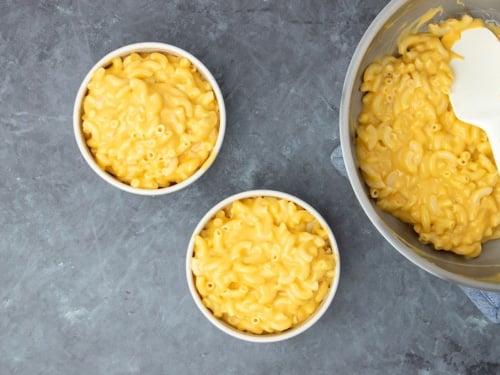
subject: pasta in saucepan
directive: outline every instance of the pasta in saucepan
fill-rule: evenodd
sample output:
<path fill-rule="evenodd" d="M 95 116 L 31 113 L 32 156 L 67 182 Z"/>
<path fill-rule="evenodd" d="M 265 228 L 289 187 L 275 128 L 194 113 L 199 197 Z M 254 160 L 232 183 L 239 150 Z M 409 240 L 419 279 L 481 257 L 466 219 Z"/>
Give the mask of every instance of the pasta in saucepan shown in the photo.
<path fill-rule="evenodd" d="M 482 242 L 498 237 L 500 233 L 500 190 L 499 177 L 486 134 L 481 129 L 458 120 L 453 111 L 448 96 L 454 77 L 449 63 L 452 58 L 458 58 L 451 51 L 454 42 L 460 38 L 460 32 L 468 28 L 485 25 L 482 20 L 465 16 L 460 19 L 451 19 L 429 26 L 428 31 L 402 35 L 398 42 L 398 56 L 385 56 L 372 63 L 365 71 L 361 88 L 364 93 L 362 111 L 359 117 L 356 142 L 359 165 L 370 192 L 380 208 L 411 224 L 422 242 L 432 244 L 436 250 L 447 250 L 470 257 L 480 255 Z M 500 36 L 500 28 L 490 27 Z"/>

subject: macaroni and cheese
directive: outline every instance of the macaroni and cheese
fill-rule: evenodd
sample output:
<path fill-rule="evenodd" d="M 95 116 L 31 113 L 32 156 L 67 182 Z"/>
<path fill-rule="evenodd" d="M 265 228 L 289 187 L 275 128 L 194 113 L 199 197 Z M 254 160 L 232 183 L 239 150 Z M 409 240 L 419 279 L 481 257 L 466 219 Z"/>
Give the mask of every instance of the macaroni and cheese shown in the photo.
<path fill-rule="evenodd" d="M 430 243 L 438 250 L 446 250 L 473 258 L 481 253 L 481 243 L 500 236 L 500 190 L 499 177 L 486 134 L 481 129 L 461 121 L 454 115 L 448 95 L 454 78 L 449 62 L 454 56 L 451 49 L 464 29 L 485 25 L 483 21 L 465 15 L 461 19 L 449 19 L 436 24 L 430 24 L 426 32 L 405 33 L 398 40 L 398 56 L 384 56 L 368 66 L 364 74 L 361 89 L 364 93 L 362 111 L 358 119 L 356 145 L 359 166 L 370 192 L 380 208 L 411 224 L 423 243 Z M 499 36 L 500 29 L 491 27 Z"/>
<path fill-rule="evenodd" d="M 284 331 L 301 323 L 313 314 L 327 295 L 336 271 L 336 261 L 327 232 L 313 215 L 289 200 L 272 197 L 252 197 L 238 200 L 218 212 L 195 238 L 191 267 L 194 277 L 194 283 L 202 302 L 215 316 L 239 330 L 256 334 L 263 334 Z"/>
<path fill-rule="evenodd" d="M 96 69 L 88 85 L 88 92 L 83 101 L 82 129 L 86 137 L 86 142 L 99 167 L 113 175 L 121 181 L 137 188 L 153 189 L 165 187 L 184 181 L 200 169 L 209 158 L 218 136 L 219 126 L 218 104 L 211 86 L 200 74 L 192 63 L 186 58 L 155 52 L 141 54 L 133 53 L 125 57 L 114 58 L 108 67 Z"/>

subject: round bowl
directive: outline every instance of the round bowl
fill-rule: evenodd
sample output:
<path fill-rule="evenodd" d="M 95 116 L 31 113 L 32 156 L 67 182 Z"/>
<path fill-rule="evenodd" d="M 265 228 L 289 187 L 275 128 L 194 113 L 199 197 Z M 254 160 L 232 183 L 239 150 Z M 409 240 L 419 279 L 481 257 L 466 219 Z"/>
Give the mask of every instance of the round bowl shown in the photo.
<path fill-rule="evenodd" d="M 204 316 L 215 326 L 223 332 L 229 335 L 242 340 L 252 342 L 261 343 L 281 341 L 295 336 L 305 331 L 315 324 L 323 315 L 327 310 L 333 299 L 338 286 L 340 274 L 340 260 L 337 243 L 331 229 L 319 213 L 311 206 L 297 197 L 281 192 L 269 190 L 254 190 L 244 192 L 228 197 L 217 204 L 206 213 L 195 228 L 188 246 L 186 261 L 186 272 L 188 287 L 195 303 Z M 331 282 L 329 290 L 323 300 L 313 313 L 303 322 L 284 331 L 273 333 L 255 334 L 240 330 L 215 317 L 212 313 L 203 303 L 195 285 L 194 277 L 191 266 L 191 262 L 194 251 L 195 242 L 194 237 L 200 233 L 209 221 L 220 210 L 239 200 L 254 197 L 273 197 L 286 200 L 294 203 L 312 214 L 322 227 L 326 230 L 335 260 L 335 273 Z"/>
<path fill-rule="evenodd" d="M 193 183 L 203 175 L 212 164 L 217 156 L 221 147 L 225 133 L 226 123 L 226 114 L 224 100 L 220 89 L 214 77 L 201 61 L 188 52 L 180 48 L 165 43 L 149 42 L 144 42 L 124 46 L 109 53 L 99 60 L 90 70 L 83 80 L 77 92 L 73 113 L 73 126 L 77 145 L 83 157 L 92 170 L 105 181 L 111 185 L 117 188 L 130 193 L 153 196 L 171 193 L 184 188 Z M 119 180 L 114 176 L 100 168 L 96 162 L 86 143 L 86 140 L 82 130 L 82 104 L 87 92 L 88 85 L 95 71 L 101 67 L 105 67 L 116 57 L 123 57 L 135 52 L 138 53 L 146 53 L 157 52 L 186 58 L 193 64 L 204 79 L 211 85 L 217 101 L 219 109 L 219 131 L 217 139 L 213 149 L 208 159 L 191 176 L 179 183 L 166 187 L 155 189 L 136 188 Z"/>
<path fill-rule="evenodd" d="M 440 278 L 466 286 L 485 290 L 500 291 L 500 240 L 493 240 L 483 245 L 483 252 L 478 258 L 469 259 L 447 252 L 433 250 L 431 246 L 421 244 L 411 227 L 379 209 L 371 198 L 360 171 L 356 154 L 355 137 L 356 123 L 362 107 L 362 94 L 360 90 L 362 75 L 367 66 L 379 56 L 387 54 L 393 54 L 396 50 L 397 39 L 403 29 L 432 8 L 442 7 L 443 11 L 433 21 L 462 15 L 466 13 L 490 21 L 500 21 L 500 3 L 496 0 L 470 0 L 465 2 L 466 6 L 455 0 L 393 0 L 381 11 L 366 31 L 355 50 L 346 75 L 341 101 L 339 131 L 343 156 L 349 178 L 355 194 L 367 216 L 386 240 L 405 257 L 419 267 Z"/>

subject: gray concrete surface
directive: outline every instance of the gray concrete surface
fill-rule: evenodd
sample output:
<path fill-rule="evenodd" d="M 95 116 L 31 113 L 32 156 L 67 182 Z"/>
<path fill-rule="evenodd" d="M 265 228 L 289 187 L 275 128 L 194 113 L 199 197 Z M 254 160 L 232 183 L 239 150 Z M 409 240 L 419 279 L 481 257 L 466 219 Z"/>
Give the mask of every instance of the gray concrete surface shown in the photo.
<path fill-rule="evenodd" d="M 456 285 L 444 282 L 414 267 L 387 244 L 366 218 L 356 200 L 347 179 L 331 167 L 330 156 L 338 144 L 338 111 L 344 75 L 353 50 L 368 25 L 387 0 L 235 1 L 225 0 L 153 1 L 58 1 L 0 0 L 0 374 L 500 374 L 500 326 L 489 324 Z M 317 208 L 331 224 L 339 242 L 343 268 L 338 293 L 329 311 L 310 331 L 283 343 L 260 345 L 241 342 L 216 330 L 199 312 L 189 296 L 184 275 L 185 252 L 189 237 L 198 220 L 212 205 L 230 194 L 253 188 L 272 188 L 295 194 Z M 228 111 L 228 128 L 222 151 L 213 167 L 193 186 L 170 196 L 151 198 L 126 194 L 107 185 L 89 169 L 78 152 L 72 131 L 72 105 L 78 85 L 92 64 L 112 49 L 138 41 L 160 41 L 180 46 L 204 61 L 221 85 Z"/>

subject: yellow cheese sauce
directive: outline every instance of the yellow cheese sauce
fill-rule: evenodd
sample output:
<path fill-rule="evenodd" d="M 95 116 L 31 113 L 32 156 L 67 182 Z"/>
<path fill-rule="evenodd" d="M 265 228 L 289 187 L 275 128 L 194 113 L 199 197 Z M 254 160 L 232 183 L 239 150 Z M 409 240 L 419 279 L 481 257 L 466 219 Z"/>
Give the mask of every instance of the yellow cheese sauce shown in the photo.
<path fill-rule="evenodd" d="M 88 93 L 83 102 L 82 128 L 86 138 L 86 142 L 99 166 L 119 179 L 133 187 L 151 189 L 166 187 L 184 181 L 204 165 L 208 167 L 216 156 L 212 153 L 219 131 L 219 117 L 218 104 L 211 86 L 200 74 L 191 62 L 185 58 L 155 52 L 144 54 L 133 53 L 125 57 L 113 59 L 110 66 L 96 71 L 88 85 Z"/>
<path fill-rule="evenodd" d="M 194 254 L 191 263 L 196 288 L 205 306 L 218 318 L 240 330 L 257 334 L 264 334 L 284 331 L 303 322 L 315 312 L 329 292 L 336 270 L 336 259 L 327 232 L 310 212 L 292 202 L 274 197 L 257 197 L 239 200 L 217 213 L 195 238 Z"/>
<path fill-rule="evenodd" d="M 486 134 L 481 129 L 461 121 L 454 114 L 448 96 L 454 77 L 449 63 L 454 56 L 451 49 L 463 30 L 485 25 L 484 21 L 466 15 L 459 19 L 450 19 L 429 25 L 426 32 L 417 31 L 431 18 L 441 11 L 439 7 L 431 10 L 403 31 L 398 41 L 398 54 L 383 56 L 368 66 L 364 74 L 361 89 L 364 93 L 362 111 L 359 116 L 356 137 L 356 148 L 360 169 L 372 195 L 379 207 L 413 226 L 421 242 L 432 244 L 436 250 L 446 250 L 469 257 L 479 256 L 482 242 L 499 237 L 500 211 L 500 190 L 499 177 Z M 499 36 L 500 28 L 488 25 Z"/>

